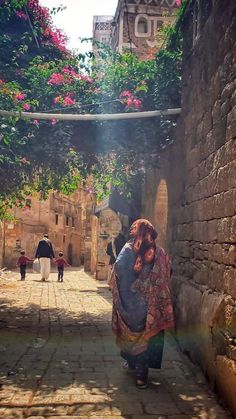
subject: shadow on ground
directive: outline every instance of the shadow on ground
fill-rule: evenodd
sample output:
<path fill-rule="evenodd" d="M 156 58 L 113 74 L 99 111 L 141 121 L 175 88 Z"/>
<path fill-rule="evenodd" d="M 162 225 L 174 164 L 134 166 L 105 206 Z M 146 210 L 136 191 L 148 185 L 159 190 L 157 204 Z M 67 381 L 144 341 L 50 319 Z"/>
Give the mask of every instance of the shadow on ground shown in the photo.
<path fill-rule="evenodd" d="M 229 417 L 218 404 L 197 367 L 189 368 L 176 347 L 174 339 L 168 334 L 167 339 L 162 371 L 150 370 L 150 387 L 144 391 L 136 389 L 133 376 L 123 371 L 121 367 L 119 352 L 115 344 L 110 325 L 111 308 L 94 314 L 89 311 L 84 312 L 78 305 L 78 311 L 52 307 L 43 307 L 39 304 L 19 305 L 16 286 L 8 289 L 8 298 L 1 298 L 0 323 L 1 334 L 0 357 L 0 417 L 9 419 L 27 417 L 67 417 L 81 418 L 94 417 L 102 419 L 115 416 L 131 419 L 161 418 L 187 418 L 224 418 Z M 79 290 L 73 286 L 67 288 L 66 293 L 73 293 L 73 299 L 79 293 L 90 295 L 96 294 L 107 301 L 111 300 L 110 292 L 103 284 L 97 290 L 87 284 L 87 289 Z"/>

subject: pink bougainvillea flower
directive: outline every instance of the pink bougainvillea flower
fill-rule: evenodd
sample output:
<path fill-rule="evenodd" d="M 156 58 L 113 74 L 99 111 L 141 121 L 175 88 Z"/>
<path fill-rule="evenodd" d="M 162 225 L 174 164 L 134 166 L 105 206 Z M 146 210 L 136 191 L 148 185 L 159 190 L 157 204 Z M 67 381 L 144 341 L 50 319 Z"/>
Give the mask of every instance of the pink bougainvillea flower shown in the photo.
<path fill-rule="evenodd" d="M 76 72 L 72 72 L 75 73 L 71 75 L 73 75 L 77 78 L 81 80 L 85 81 L 89 83 L 93 83 L 93 80 L 90 76 L 82 74 L 77 74 Z"/>
<path fill-rule="evenodd" d="M 31 106 L 27 103 L 26 103 L 24 104 L 23 105 L 23 109 L 27 111 L 30 110 Z"/>
<path fill-rule="evenodd" d="M 54 125 L 58 122 L 57 121 L 54 117 L 52 120 L 51 118 L 51 124 Z"/>
<path fill-rule="evenodd" d="M 176 0 L 176 5 L 179 7 L 181 4 L 181 0 Z"/>
<path fill-rule="evenodd" d="M 24 164 L 29 164 L 30 163 L 29 160 L 28 161 L 26 157 L 22 157 L 20 160 L 21 163 Z"/>
<path fill-rule="evenodd" d="M 17 17 L 18 17 L 23 20 L 27 20 L 27 16 L 26 13 L 25 13 L 22 11 L 16 11 L 16 13 L 15 13 Z"/>
<path fill-rule="evenodd" d="M 92 91 L 95 93 L 100 93 L 101 92 L 101 88 L 96 88 Z"/>
<path fill-rule="evenodd" d="M 63 84 L 65 80 L 63 75 L 59 73 L 53 73 L 48 81 L 47 85 L 59 85 Z"/>
<path fill-rule="evenodd" d="M 131 92 L 127 90 L 128 91 L 125 91 L 121 92 L 119 97 L 122 97 L 120 98 L 125 97 L 130 98 L 132 96 Z"/>
<path fill-rule="evenodd" d="M 63 98 L 61 97 L 63 96 L 59 96 L 55 97 L 53 101 L 55 104 L 61 102 Z"/>
<path fill-rule="evenodd" d="M 4 84 L 5 83 L 4 80 L 0 79 L 0 84 Z"/>
<path fill-rule="evenodd" d="M 51 29 L 50 27 L 46 27 L 44 31 L 44 35 L 49 41 L 49 42 L 53 43 L 56 47 L 62 51 L 66 51 L 65 42 L 66 44 L 67 38 L 59 29 Z"/>
<path fill-rule="evenodd" d="M 71 75 L 69 74 L 71 74 L 71 70 L 67 67 L 63 67 L 62 70 L 63 73 Z"/>
<path fill-rule="evenodd" d="M 128 98 L 126 102 L 127 106 L 130 107 L 133 105 L 133 99 L 132 98 Z"/>
<path fill-rule="evenodd" d="M 23 100 L 26 98 L 26 94 L 19 92 L 20 93 L 16 93 L 14 96 L 14 100 L 22 101 Z"/>
<path fill-rule="evenodd" d="M 140 109 L 142 106 L 142 101 L 138 99 L 133 99 L 133 105 L 136 109 Z"/>
<path fill-rule="evenodd" d="M 34 121 L 33 119 L 33 124 L 37 126 L 39 126 L 39 120 L 35 119 Z"/>
<path fill-rule="evenodd" d="M 63 102 L 65 106 L 70 106 L 75 104 L 77 102 L 69 96 L 67 96 L 64 98 L 64 102 Z"/>

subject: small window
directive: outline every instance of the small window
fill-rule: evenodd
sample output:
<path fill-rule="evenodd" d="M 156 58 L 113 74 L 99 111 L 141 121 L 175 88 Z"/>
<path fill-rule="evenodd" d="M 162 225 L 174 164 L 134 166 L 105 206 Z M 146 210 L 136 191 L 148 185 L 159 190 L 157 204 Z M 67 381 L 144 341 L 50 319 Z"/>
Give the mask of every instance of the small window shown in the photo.
<path fill-rule="evenodd" d="M 73 227 L 75 227 L 74 217 L 73 216 L 71 220 L 72 226 Z"/>
<path fill-rule="evenodd" d="M 66 216 L 66 226 L 69 226 L 69 218 L 70 217 Z"/>
<path fill-rule="evenodd" d="M 27 198 L 25 202 L 25 206 L 29 208 L 31 208 L 31 199 L 29 199 Z"/>
<path fill-rule="evenodd" d="M 57 214 L 55 214 L 55 224 L 58 225 L 59 219 L 59 215 Z"/>
<path fill-rule="evenodd" d="M 142 33 L 144 34 L 148 33 L 148 23 L 146 19 L 144 18 L 140 18 L 140 20 L 138 22 L 138 27 L 137 25 L 138 33 Z"/>

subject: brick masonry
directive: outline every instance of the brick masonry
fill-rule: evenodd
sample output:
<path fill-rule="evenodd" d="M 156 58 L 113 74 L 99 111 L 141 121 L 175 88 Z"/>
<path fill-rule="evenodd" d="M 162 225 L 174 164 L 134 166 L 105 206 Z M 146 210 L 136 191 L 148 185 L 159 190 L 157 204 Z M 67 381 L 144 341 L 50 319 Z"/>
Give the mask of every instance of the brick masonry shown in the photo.
<path fill-rule="evenodd" d="M 147 175 L 143 213 L 159 227 L 156 213 L 159 204 L 155 200 L 160 182 L 165 180 L 168 191 L 168 216 L 166 237 L 173 264 L 173 291 L 179 339 L 182 349 L 189 354 L 190 358 L 201 365 L 212 386 L 218 390 L 226 400 L 232 411 L 236 414 L 236 247 L 236 99 L 235 89 L 236 5 L 234 0 L 225 3 L 219 0 L 191 2 L 184 21 L 184 46 L 182 112 L 175 134 L 175 143 L 163 155 L 158 163 L 159 169 L 151 168 Z"/>

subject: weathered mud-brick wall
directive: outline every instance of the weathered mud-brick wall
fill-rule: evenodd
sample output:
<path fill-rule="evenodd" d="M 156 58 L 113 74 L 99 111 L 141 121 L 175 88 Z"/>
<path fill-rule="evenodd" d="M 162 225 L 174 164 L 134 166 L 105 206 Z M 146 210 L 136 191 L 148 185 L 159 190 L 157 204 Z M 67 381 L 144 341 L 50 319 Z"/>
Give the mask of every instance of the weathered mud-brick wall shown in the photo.
<path fill-rule="evenodd" d="M 168 246 L 173 262 L 173 289 L 178 337 L 182 348 L 193 360 L 201 365 L 212 385 L 216 387 L 236 416 L 236 180 L 236 42 L 236 0 L 225 2 L 221 0 L 195 0 L 189 3 L 183 24 L 184 36 L 182 111 L 176 131 L 175 144 L 161 157 L 159 165 L 155 172 L 156 184 L 153 185 L 153 170 L 149 178 L 145 214 L 155 220 L 155 198 L 161 178 L 166 181 L 168 192 L 168 217 L 167 230 Z"/>

